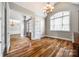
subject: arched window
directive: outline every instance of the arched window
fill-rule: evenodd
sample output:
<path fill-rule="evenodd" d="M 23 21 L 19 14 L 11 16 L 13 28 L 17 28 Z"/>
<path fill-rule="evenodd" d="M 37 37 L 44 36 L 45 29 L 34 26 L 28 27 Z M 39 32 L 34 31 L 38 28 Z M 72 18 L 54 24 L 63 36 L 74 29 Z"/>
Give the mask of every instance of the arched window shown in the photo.
<path fill-rule="evenodd" d="M 70 12 L 68 11 L 64 11 L 56 13 L 50 17 L 50 30 L 53 31 L 70 31 Z"/>

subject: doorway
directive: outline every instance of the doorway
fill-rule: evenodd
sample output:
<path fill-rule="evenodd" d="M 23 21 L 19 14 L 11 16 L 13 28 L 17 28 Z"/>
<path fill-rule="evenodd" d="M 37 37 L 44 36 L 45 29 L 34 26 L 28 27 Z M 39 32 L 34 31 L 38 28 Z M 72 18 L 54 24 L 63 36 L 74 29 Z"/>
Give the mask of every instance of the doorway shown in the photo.
<path fill-rule="evenodd" d="M 36 17 L 35 20 L 35 39 L 41 39 L 39 38 L 43 37 L 45 28 L 45 20 L 44 19 L 40 17 Z"/>

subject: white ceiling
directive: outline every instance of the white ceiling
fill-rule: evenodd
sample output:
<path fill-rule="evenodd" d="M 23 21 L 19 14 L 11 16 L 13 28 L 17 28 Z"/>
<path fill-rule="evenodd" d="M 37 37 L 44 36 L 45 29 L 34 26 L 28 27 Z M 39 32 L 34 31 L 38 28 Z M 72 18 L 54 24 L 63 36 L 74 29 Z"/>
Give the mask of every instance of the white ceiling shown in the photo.
<path fill-rule="evenodd" d="M 37 15 L 40 16 L 44 17 L 45 16 L 42 10 L 42 9 L 46 4 L 46 2 L 18 2 L 20 3 L 16 2 L 16 4 L 17 4 L 33 12 Z M 53 3 L 49 3 L 53 5 L 55 2 Z"/>
<path fill-rule="evenodd" d="M 45 17 L 44 13 L 42 11 L 43 6 L 45 6 L 46 2 L 18 2 L 20 3 L 16 2 L 14 3 L 17 4 L 33 12 L 37 15 L 40 16 Z M 49 4 L 53 4 L 51 5 L 58 3 L 56 2 L 52 2 Z M 74 4 L 79 4 L 79 2 L 71 2 Z"/>

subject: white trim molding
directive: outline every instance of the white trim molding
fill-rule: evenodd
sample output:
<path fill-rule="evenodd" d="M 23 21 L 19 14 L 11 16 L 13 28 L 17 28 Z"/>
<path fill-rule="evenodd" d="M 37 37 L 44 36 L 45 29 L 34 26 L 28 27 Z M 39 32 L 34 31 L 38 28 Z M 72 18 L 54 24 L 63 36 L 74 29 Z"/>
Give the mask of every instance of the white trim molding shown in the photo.
<path fill-rule="evenodd" d="M 46 35 L 43 37 L 46 37 L 57 38 L 65 40 L 72 41 L 72 39 L 66 38 L 59 37 L 53 36 Z"/>

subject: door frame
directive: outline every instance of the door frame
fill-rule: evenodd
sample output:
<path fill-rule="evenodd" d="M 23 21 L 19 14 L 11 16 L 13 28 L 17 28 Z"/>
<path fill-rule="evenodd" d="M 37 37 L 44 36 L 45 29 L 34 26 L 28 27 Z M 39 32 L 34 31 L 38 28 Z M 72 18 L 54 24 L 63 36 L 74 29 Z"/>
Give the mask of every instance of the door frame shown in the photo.
<path fill-rule="evenodd" d="M 9 50 L 10 45 L 8 45 L 8 42 L 10 44 L 10 41 L 7 40 L 11 39 L 7 37 L 9 36 L 8 33 L 9 35 L 8 30 L 8 25 L 9 13 L 9 3 L 7 2 L 5 2 L 3 3 L 4 7 L 4 49 L 3 56 L 7 55 L 7 54 Z"/>

